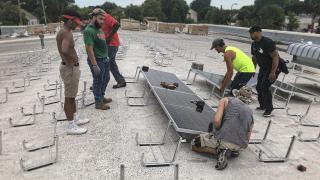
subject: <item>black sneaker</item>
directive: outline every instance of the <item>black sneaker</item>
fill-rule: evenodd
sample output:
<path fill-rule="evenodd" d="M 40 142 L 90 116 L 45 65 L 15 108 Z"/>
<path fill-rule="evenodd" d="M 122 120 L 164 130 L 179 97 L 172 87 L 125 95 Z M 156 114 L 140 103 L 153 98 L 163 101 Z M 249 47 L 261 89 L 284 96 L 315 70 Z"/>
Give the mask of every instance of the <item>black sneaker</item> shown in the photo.
<path fill-rule="evenodd" d="M 274 109 L 270 110 L 266 110 L 263 115 L 265 117 L 271 117 L 273 110 Z"/>
<path fill-rule="evenodd" d="M 228 164 L 227 161 L 227 156 L 228 150 L 224 149 L 218 149 L 217 164 L 215 165 L 215 169 L 218 170 L 222 170 L 226 168 Z"/>
<path fill-rule="evenodd" d="M 119 83 L 113 86 L 113 89 L 122 88 L 122 87 L 126 87 L 126 82 L 122 82 L 124 83 Z"/>
<path fill-rule="evenodd" d="M 265 110 L 265 108 L 260 106 L 255 108 L 257 109 L 255 110 L 260 111 Z"/>

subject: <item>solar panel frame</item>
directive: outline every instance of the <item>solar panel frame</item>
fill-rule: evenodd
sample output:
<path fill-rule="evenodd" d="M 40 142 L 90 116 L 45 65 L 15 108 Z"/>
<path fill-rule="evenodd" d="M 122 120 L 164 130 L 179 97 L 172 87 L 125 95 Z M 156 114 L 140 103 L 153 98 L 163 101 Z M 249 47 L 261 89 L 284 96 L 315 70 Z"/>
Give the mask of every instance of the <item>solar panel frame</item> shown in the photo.
<path fill-rule="evenodd" d="M 216 87 L 220 87 L 221 84 L 223 79 L 224 79 L 224 76 L 222 75 L 217 74 L 203 71 L 195 69 L 192 69 L 193 72 L 201 76 L 206 79 L 209 83 Z M 253 87 L 257 85 L 257 79 L 258 75 L 256 73 L 255 76 L 250 79 L 247 84 L 248 87 Z M 226 88 L 230 90 L 230 86 L 232 82 L 232 81 L 228 84 L 230 85 Z"/>
<path fill-rule="evenodd" d="M 196 111 L 196 105 L 189 101 L 204 101 L 198 96 L 174 74 L 157 70 L 149 69 L 148 72 L 141 71 L 146 80 L 150 88 L 157 100 L 169 119 L 172 123 L 172 125 L 176 131 L 181 134 L 188 134 L 195 135 L 207 132 L 208 125 L 212 120 L 215 113 L 211 107 L 206 104 L 205 105 L 202 113 Z M 170 82 L 175 82 L 179 83 L 179 87 L 173 90 L 166 89 L 159 85 L 161 81 Z"/>

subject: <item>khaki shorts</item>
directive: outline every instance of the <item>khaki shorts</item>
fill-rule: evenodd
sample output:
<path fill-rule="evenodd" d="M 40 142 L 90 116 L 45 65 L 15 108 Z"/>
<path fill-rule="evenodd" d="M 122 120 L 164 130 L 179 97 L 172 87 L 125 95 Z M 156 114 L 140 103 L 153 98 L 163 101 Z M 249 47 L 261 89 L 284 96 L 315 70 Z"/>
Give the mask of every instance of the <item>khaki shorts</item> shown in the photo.
<path fill-rule="evenodd" d="M 222 140 L 218 141 L 218 139 L 216 139 L 212 133 L 207 133 L 205 134 L 200 134 L 201 147 L 207 147 L 211 148 L 216 149 L 220 146 L 219 145 L 223 148 L 224 148 L 237 151 L 240 150 L 240 146 L 236 145 L 235 144 L 226 142 Z"/>
<path fill-rule="evenodd" d="M 65 95 L 65 97 L 70 98 L 74 98 L 77 96 L 79 83 L 81 72 L 79 68 L 79 66 L 71 66 L 63 65 L 61 64 L 59 69 L 61 78 L 64 83 Z"/>

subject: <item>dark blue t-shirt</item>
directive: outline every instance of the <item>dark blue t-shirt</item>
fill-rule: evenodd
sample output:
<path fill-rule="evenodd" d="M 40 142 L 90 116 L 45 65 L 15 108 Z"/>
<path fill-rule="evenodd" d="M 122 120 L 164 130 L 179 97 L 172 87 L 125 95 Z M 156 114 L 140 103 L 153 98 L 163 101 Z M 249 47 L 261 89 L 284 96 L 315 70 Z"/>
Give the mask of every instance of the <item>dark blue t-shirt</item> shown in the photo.
<path fill-rule="evenodd" d="M 272 58 L 270 54 L 276 50 L 276 45 L 274 41 L 266 37 L 262 37 L 262 39 L 258 42 L 253 42 L 251 46 L 251 54 L 255 56 L 256 56 L 257 64 L 259 65 L 260 69 L 267 70 L 271 70 L 272 68 Z"/>

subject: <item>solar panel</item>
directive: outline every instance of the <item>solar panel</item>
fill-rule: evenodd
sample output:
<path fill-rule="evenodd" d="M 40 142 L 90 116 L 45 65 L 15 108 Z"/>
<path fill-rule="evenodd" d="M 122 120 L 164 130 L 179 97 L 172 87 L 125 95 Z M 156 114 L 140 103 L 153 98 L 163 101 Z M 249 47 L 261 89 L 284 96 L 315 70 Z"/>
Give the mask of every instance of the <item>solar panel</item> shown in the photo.
<path fill-rule="evenodd" d="M 170 104 L 178 106 L 186 107 L 191 108 L 196 108 L 196 105 L 190 102 L 191 101 L 201 101 L 201 100 L 197 95 L 188 93 L 180 92 L 175 90 L 171 90 L 160 88 L 154 88 L 154 92 L 156 95 L 159 101 L 160 101 L 164 104 Z M 208 108 L 210 109 L 209 105 Z"/>
<path fill-rule="evenodd" d="M 159 102 L 162 103 L 168 114 L 172 119 L 176 125 L 178 129 L 175 130 L 178 132 L 186 132 L 186 129 L 190 134 L 190 131 L 199 131 L 194 134 L 200 132 L 206 132 L 209 124 L 212 120 L 215 113 L 212 108 L 205 104 L 203 111 L 201 113 L 196 111 L 196 105 L 189 101 L 199 101 L 201 100 L 197 95 L 180 92 L 173 90 L 162 89 L 158 88 L 154 88 L 154 92 Z"/>
<path fill-rule="evenodd" d="M 217 74 L 201 71 L 197 71 L 198 75 L 199 74 L 205 78 L 210 82 L 215 85 L 218 86 L 221 84 L 224 77 L 225 76 Z"/>
<path fill-rule="evenodd" d="M 202 71 L 193 69 L 193 71 L 194 71 L 203 77 L 208 81 L 215 86 L 219 86 L 218 87 L 221 85 L 222 81 L 224 78 L 224 76 L 222 75 L 217 74 L 213 73 L 207 72 Z M 251 78 L 247 84 L 248 87 L 252 87 L 256 85 L 257 83 L 257 79 L 258 75 L 256 74 L 255 76 Z M 229 87 L 226 89 L 230 89 L 230 85 Z"/>
<path fill-rule="evenodd" d="M 176 82 L 179 83 L 179 87 L 176 88 L 175 91 L 179 91 L 193 94 L 193 91 L 179 79 L 178 78 L 175 74 L 161 71 L 156 70 L 152 69 L 149 69 L 148 72 L 144 72 L 142 71 L 149 84 L 154 87 L 158 87 L 162 88 L 163 87 L 159 84 L 162 82 L 172 83 Z"/>
<path fill-rule="evenodd" d="M 195 108 L 191 108 L 172 105 L 168 104 L 164 104 L 170 116 L 174 121 L 177 127 L 176 131 L 182 133 L 197 134 L 200 132 L 207 132 L 209 123 L 212 122 L 214 116 L 214 112 L 215 111 L 206 109 L 201 113 L 196 111 Z M 194 133 L 190 132 L 194 130 Z"/>
<path fill-rule="evenodd" d="M 175 74 L 152 69 L 149 69 L 148 72 L 142 72 L 148 83 L 151 87 L 158 101 L 161 105 L 168 117 L 173 121 L 175 129 L 178 133 L 185 134 L 191 134 L 196 135 L 207 131 L 209 123 L 212 122 L 215 113 L 213 109 L 206 104 L 205 105 L 202 112 L 196 112 L 196 105 L 189 101 L 201 101 L 202 99 L 195 95 L 193 91 L 179 79 L 177 77 Z M 175 90 L 164 89 L 160 84 L 162 82 L 172 83 L 176 82 L 180 84 Z"/>

